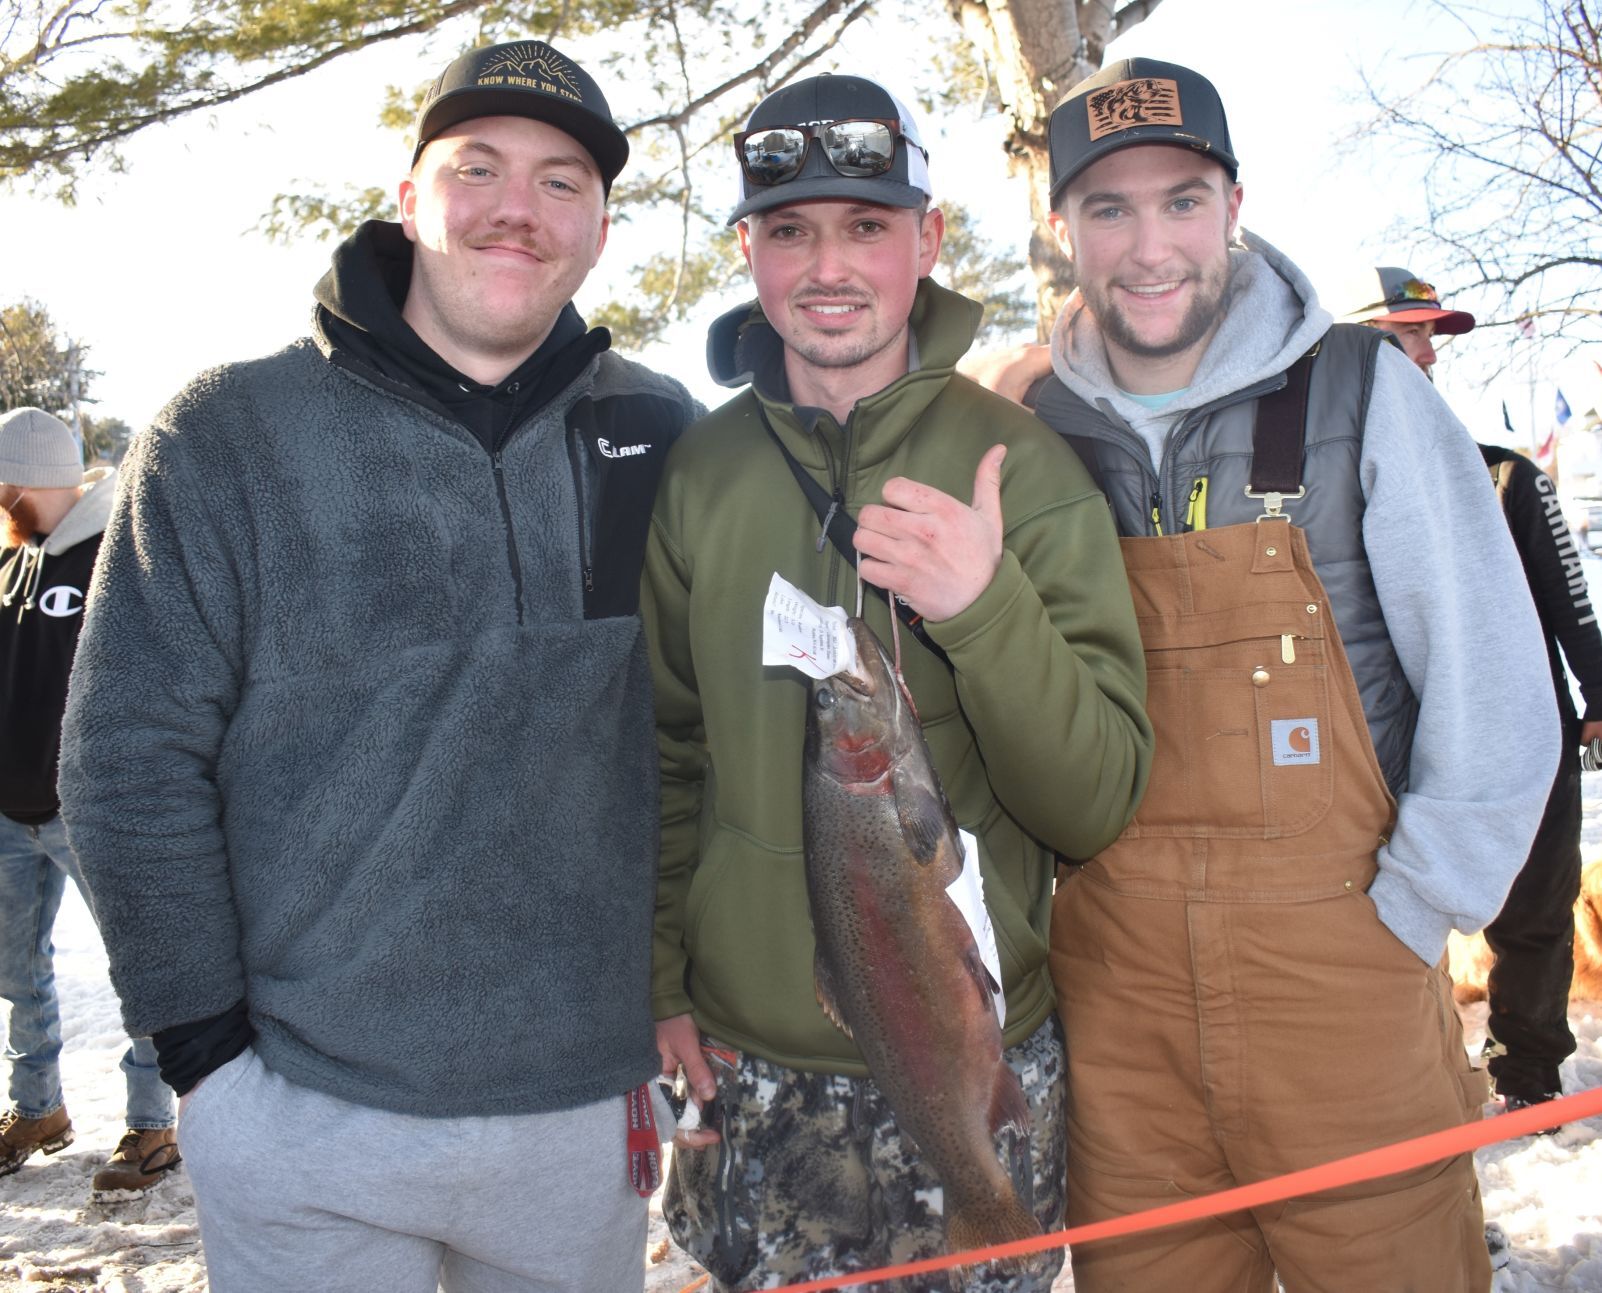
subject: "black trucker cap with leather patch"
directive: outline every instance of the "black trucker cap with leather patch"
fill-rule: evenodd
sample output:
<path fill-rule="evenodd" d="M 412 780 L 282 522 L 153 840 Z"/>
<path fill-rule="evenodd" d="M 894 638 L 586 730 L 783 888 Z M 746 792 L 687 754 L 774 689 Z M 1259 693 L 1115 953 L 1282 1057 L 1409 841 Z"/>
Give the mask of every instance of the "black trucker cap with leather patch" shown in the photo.
<path fill-rule="evenodd" d="M 1223 105 L 1213 84 L 1199 73 L 1179 65 L 1143 58 L 1129 58 L 1109 65 L 1075 86 L 1054 110 L 1049 120 L 1050 202 L 1055 207 L 1063 189 L 1076 175 L 1108 154 L 1136 144 L 1163 144 L 1187 147 L 1214 157 L 1234 181 L 1238 171 Z"/>

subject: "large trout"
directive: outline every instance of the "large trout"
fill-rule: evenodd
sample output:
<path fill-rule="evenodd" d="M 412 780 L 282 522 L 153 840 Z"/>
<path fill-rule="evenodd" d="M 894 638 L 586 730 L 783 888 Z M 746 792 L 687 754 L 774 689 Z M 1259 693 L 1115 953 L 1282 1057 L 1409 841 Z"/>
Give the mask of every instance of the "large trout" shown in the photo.
<path fill-rule="evenodd" d="M 810 685 L 803 779 L 805 869 L 816 943 L 815 972 L 818 1000 L 829 1017 L 854 1039 L 898 1121 L 943 1184 L 946 1243 L 953 1252 L 1037 1235 L 1041 1231 L 997 1157 L 996 1136 L 1004 1127 L 1028 1135 L 1028 1109 L 1018 1077 L 1002 1059 L 1002 1039 L 992 997 L 1001 990 L 988 973 L 967 923 L 946 890 L 963 870 L 963 846 L 918 724 L 882 645 L 863 620 L 851 618 L 860 674 L 843 671 Z"/>

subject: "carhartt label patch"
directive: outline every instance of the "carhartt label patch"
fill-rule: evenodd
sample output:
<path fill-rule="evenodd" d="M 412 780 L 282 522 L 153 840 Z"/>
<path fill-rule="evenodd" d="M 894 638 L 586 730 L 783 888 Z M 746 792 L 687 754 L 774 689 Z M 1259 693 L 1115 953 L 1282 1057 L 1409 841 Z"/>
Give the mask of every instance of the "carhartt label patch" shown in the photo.
<path fill-rule="evenodd" d="M 1178 87 L 1174 80 L 1161 78 L 1141 78 L 1118 82 L 1087 97 L 1089 136 L 1092 141 L 1113 133 L 1140 126 L 1183 124 Z"/>
<path fill-rule="evenodd" d="M 1320 760 L 1318 721 L 1312 718 L 1271 719 L 1271 739 L 1274 765 L 1318 764 Z"/>

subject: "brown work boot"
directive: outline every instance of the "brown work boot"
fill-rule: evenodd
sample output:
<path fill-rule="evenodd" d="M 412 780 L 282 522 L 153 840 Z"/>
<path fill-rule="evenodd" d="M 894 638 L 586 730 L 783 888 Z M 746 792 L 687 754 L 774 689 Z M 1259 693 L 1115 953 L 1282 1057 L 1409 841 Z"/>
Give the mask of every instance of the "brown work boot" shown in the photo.
<path fill-rule="evenodd" d="M 37 1151 L 52 1155 L 74 1142 L 74 1132 L 66 1109 L 62 1107 L 41 1118 L 25 1118 L 13 1107 L 0 1115 L 0 1177 L 17 1172 L 26 1159 Z"/>
<path fill-rule="evenodd" d="M 173 1127 L 159 1129 L 127 1130 L 108 1162 L 93 1175 L 92 1187 L 95 1194 L 117 1191 L 143 1191 L 181 1162 Z"/>

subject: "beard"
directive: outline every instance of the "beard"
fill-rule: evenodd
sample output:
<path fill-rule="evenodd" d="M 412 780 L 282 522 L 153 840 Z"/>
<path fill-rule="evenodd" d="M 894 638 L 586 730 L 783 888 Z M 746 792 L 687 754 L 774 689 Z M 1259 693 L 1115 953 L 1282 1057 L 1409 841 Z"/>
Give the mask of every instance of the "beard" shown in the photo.
<path fill-rule="evenodd" d="M 846 346 L 831 346 L 827 344 L 787 341 L 787 346 L 813 367 L 823 369 L 844 369 L 853 368 L 865 363 L 883 351 L 889 343 L 880 337 L 852 341 Z"/>
<path fill-rule="evenodd" d="M 1233 264 L 1226 251 L 1224 259 L 1201 271 L 1194 280 L 1196 289 L 1192 300 L 1171 337 L 1160 341 L 1149 341 L 1139 335 L 1127 317 L 1100 285 L 1081 284 L 1081 292 L 1090 311 L 1107 339 L 1126 352 L 1144 358 L 1165 358 L 1184 352 L 1208 335 L 1222 315 L 1232 278 Z"/>
<path fill-rule="evenodd" d="M 0 548 L 10 549 L 21 547 L 32 542 L 38 532 L 39 516 L 33 500 L 22 494 L 7 508 L 0 509 Z"/>
<path fill-rule="evenodd" d="M 812 332 L 804 322 L 788 321 L 776 329 L 781 335 L 786 351 L 818 370 L 850 370 L 874 363 L 890 349 L 906 354 L 911 326 L 906 322 L 893 327 L 879 314 L 864 331 L 848 335 Z M 871 306 L 871 299 L 860 302 Z"/>

